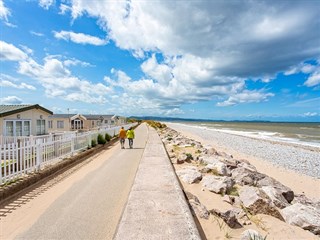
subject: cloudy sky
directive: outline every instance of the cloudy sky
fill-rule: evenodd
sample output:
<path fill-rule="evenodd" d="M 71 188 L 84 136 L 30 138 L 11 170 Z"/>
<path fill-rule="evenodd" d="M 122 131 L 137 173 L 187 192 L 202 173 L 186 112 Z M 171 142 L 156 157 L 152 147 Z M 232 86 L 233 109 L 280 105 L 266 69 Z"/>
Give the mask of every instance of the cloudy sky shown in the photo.
<path fill-rule="evenodd" d="M 139 0 L 114 1 L 104 0 L 0 0 L 0 68 L 1 104 L 39 104 L 57 113 L 69 113 L 116 114 L 130 116 L 166 116 L 186 118 L 291 121 L 320 121 L 320 1 L 314 0 L 291 1 L 217 0 L 208 1 L 192 0 Z"/>

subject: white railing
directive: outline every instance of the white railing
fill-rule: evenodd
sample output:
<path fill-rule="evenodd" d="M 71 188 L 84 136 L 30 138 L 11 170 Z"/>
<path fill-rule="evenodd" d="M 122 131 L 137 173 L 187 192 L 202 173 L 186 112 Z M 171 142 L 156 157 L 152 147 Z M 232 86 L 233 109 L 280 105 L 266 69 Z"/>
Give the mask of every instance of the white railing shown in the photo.
<path fill-rule="evenodd" d="M 100 133 L 104 137 L 107 132 L 112 137 L 118 134 L 120 127 L 113 127 L 98 130 L 79 133 L 71 132 L 63 134 L 53 134 L 41 136 L 21 137 L 14 139 L 6 139 L 2 138 L 2 142 L 0 142 L 0 161 L 1 165 L 0 178 L 0 185 L 4 184 L 25 176 L 28 174 L 36 172 L 48 165 L 52 165 L 61 161 L 68 156 L 71 156 L 77 152 L 84 150 L 91 146 L 91 142 L 94 138 L 97 142 L 97 138 Z M 126 130 L 135 124 L 122 125 Z"/>

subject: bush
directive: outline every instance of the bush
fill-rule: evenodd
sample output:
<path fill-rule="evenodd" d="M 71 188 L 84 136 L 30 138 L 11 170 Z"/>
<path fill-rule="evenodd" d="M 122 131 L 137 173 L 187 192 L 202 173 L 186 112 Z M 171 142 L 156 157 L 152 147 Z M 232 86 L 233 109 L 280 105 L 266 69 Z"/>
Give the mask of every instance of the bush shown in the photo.
<path fill-rule="evenodd" d="M 103 146 L 106 142 L 106 140 L 100 133 L 97 138 L 98 144 L 103 144 Z"/>
<path fill-rule="evenodd" d="M 160 129 L 168 127 L 166 125 L 159 122 L 154 121 L 150 120 L 146 120 L 145 122 L 146 122 L 152 127 L 156 129 Z"/>
<path fill-rule="evenodd" d="M 95 147 L 97 144 L 96 140 L 93 139 L 91 142 L 91 147 Z"/>
<path fill-rule="evenodd" d="M 105 139 L 108 143 L 111 139 L 111 136 L 107 133 L 105 135 Z"/>

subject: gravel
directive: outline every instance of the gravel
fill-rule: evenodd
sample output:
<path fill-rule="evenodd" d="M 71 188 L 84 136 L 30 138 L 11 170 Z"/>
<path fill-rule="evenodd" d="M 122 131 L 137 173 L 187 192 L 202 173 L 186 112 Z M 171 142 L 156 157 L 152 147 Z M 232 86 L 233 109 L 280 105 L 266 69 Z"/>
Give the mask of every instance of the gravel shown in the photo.
<path fill-rule="evenodd" d="M 189 132 L 193 135 L 197 135 L 202 139 L 206 141 L 213 141 L 233 150 L 244 154 L 265 160 L 279 166 L 310 176 L 320 179 L 320 149 L 315 147 L 310 147 L 300 146 L 296 144 L 284 143 L 277 142 L 266 140 L 258 139 L 242 136 L 219 132 L 212 129 L 203 129 L 193 126 L 189 126 L 173 123 L 166 123 L 167 126 L 177 131 Z"/>

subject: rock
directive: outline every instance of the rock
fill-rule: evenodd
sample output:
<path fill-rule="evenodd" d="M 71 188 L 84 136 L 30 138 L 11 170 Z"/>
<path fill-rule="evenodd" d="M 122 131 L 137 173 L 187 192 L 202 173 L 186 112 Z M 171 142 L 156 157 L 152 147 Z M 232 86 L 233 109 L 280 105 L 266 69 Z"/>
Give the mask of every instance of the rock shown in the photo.
<path fill-rule="evenodd" d="M 230 175 L 230 173 L 226 165 L 226 164 L 223 163 L 219 161 L 216 161 L 212 163 L 205 166 L 205 168 L 206 168 L 217 174 L 222 176 L 226 176 Z"/>
<path fill-rule="evenodd" d="M 176 159 L 176 163 L 179 164 L 183 164 L 187 159 L 188 158 L 186 154 L 182 153 L 184 154 L 179 154 Z"/>
<path fill-rule="evenodd" d="M 186 191 L 185 193 L 189 201 L 191 207 L 193 211 L 197 216 L 201 218 L 208 219 L 210 214 L 209 212 L 204 205 L 200 203 L 199 199 L 194 195 Z"/>
<path fill-rule="evenodd" d="M 290 203 L 293 203 L 291 204 L 300 203 L 304 205 L 309 205 L 314 207 L 320 210 L 320 201 L 317 201 L 315 202 L 310 199 L 303 194 L 298 194 L 294 196 L 294 200 Z"/>
<path fill-rule="evenodd" d="M 201 180 L 202 178 L 202 174 L 199 172 L 198 172 L 196 167 L 186 167 L 186 168 L 179 170 L 176 172 L 177 174 L 183 181 L 188 183 L 191 184 Z"/>
<path fill-rule="evenodd" d="M 265 239 L 260 233 L 255 230 L 251 229 L 247 229 L 249 230 L 245 230 L 241 235 L 241 240 L 265 240 Z"/>
<path fill-rule="evenodd" d="M 270 215 L 284 221 L 284 220 L 281 214 L 272 201 L 263 191 L 258 188 L 249 186 L 245 186 L 240 189 L 239 194 L 240 200 L 242 201 L 243 205 L 246 209 L 248 209 L 251 214 L 258 214 L 258 213 Z"/>
<path fill-rule="evenodd" d="M 320 233 L 320 210 L 312 206 L 308 205 L 304 205 L 300 203 L 296 203 L 292 205 L 285 208 L 281 210 L 281 212 L 286 222 L 292 225 L 298 226 L 306 230 L 308 230 L 317 235 L 319 235 Z"/>
<path fill-rule="evenodd" d="M 258 180 L 257 185 L 259 187 L 267 186 L 271 186 L 281 193 L 285 199 L 286 199 L 288 203 L 292 203 L 291 202 L 294 198 L 294 193 L 291 189 L 286 186 L 282 184 L 276 180 L 268 176 L 265 177 L 265 178 Z"/>
<path fill-rule="evenodd" d="M 239 167 L 247 169 L 253 172 L 257 172 L 257 171 L 256 167 L 250 164 L 251 163 L 242 162 L 238 164 L 237 167 Z"/>
<path fill-rule="evenodd" d="M 217 150 L 211 147 L 212 148 L 208 148 L 204 149 L 203 153 L 207 155 L 218 155 L 218 154 Z"/>
<path fill-rule="evenodd" d="M 218 216 L 218 217 L 222 218 L 227 225 L 232 228 L 241 228 L 242 226 L 239 222 L 237 218 L 238 212 L 238 211 L 234 209 L 226 211 L 227 212 L 220 212 L 220 211 L 216 209 L 213 209 L 209 211 L 211 213 Z"/>
<path fill-rule="evenodd" d="M 219 160 L 218 156 L 208 156 L 210 157 L 206 156 L 202 156 L 201 158 L 200 156 L 200 162 L 204 164 L 213 164 L 219 162 Z"/>
<path fill-rule="evenodd" d="M 238 161 L 235 159 L 231 158 L 229 159 L 223 159 L 222 162 L 225 163 L 228 169 L 232 170 L 238 167 L 237 164 L 238 166 Z"/>
<path fill-rule="evenodd" d="M 224 152 L 218 152 L 218 154 L 216 154 L 224 158 L 228 159 L 232 159 L 233 157 L 233 156 Z"/>
<path fill-rule="evenodd" d="M 249 170 L 249 169 L 241 167 L 239 167 L 231 171 L 232 177 L 238 185 L 247 185 L 251 186 L 256 185 L 258 181 L 266 177 L 267 177 L 267 175 L 257 172 Z"/>
<path fill-rule="evenodd" d="M 224 195 L 222 199 L 222 201 L 229 203 L 230 205 L 234 204 L 235 199 L 234 198 L 234 197 L 228 195 Z"/>
<path fill-rule="evenodd" d="M 285 208 L 285 207 L 289 206 L 289 204 L 282 194 L 283 193 L 279 190 L 271 186 L 264 186 L 261 188 L 272 201 L 275 205 L 276 206 L 281 209 Z"/>
<path fill-rule="evenodd" d="M 223 176 L 225 177 L 211 176 L 204 176 L 201 182 L 203 186 L 204 187 L 210 191 L 216 193 L 221 194 L 225 194 L 233 187 L 234 183 L 234 181 L 229 177 Z"/>

